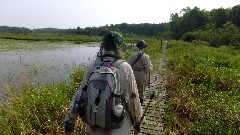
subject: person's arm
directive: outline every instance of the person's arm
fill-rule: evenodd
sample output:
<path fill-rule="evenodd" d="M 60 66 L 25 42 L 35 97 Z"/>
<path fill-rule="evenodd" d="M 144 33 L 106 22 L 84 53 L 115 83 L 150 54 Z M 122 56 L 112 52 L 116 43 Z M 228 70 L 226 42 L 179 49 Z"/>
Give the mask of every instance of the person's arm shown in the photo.
<path fill-rule="evenodd" d="M 92 71 L 92 69 L 95 63 L 91 63 L 87 71 L 84 76 L 83 83 L 82 81 L 81 85 L 74 96 L 72 100 L 69 108 L 66 115 L 65 114 L 64 125 L 64 130 L 66 135 L 72 133 L 74 129 L 76 118 L 78 115 L 76 103 L 76 98 L 80 96 L 82 93 L 83 92 L 82 89 L 87 83 L 89 76 Z"/>
<path fill-rule="evenodd" d="M 76 94 L 73 98 L 69 109 L 68 110 L 68 111 L 65 117 L 64 124 L 64 130 L 65 134 L 71 134 L 73 132 L 75 124 L 76 118 L 78 114 L 77 113 L 76 104 L 75 100 L 76 102 L 76 98 L 78 94 Z M 79 93 L 80 89 L 79 91 L 76 93 Z"/>
<path fill-rule="evenodd" d="M 142 107 L 140 103 L 139 95 L 135 79 L 134 75 L 132 73 L 131 77 L 131 81 L 128 82 L 131 82 L 131 90 L 132 90 L 130 94 L 129 92 L 130 96 L 130 100 L 134 103 L 130 105 L 130 110 L 135 112 L 132 113 L 134 113 L 133 116 L 135 117 L 135 121 L 133 122 L 137 123 L 139 122 L 143 113 Z M 132 95 L 133 94 L 135 95 Z"/>
<path fill-rule="evenodd" d="M 135 79 L 133 72 L 130 66 L 128 65 L 126 70 L 124 71 L 127 72 L 123 75 L 126 75 L 123 77 L 124 79 L 126 91 L 125 96 L 126 97 L 128 101 L 128 105 L 130 113 L 131 117 L 132 116 L 134 124 L 139 124 L 137 123 L 139 123 L 143 113 L 143 110 L 141 106 L 139 96 Z M 140 125 L 139 127 L 138 125 L 139 129 L 138 131 L 140 131 Z M 136 126 L 134 125 L 134 129 Z"/>
<path fill-rule="evenodd" d="M 134 75 L 132 74 L 131 76 L 132 80 L 131 78 L 132 82 L 131 80 L 132 86 L 132 93 L 135 93 L 135 97 L 131 99 L 130 100 L 131 105 L 130 106 L 132 112 L 133 110 L 134 124 L 134 134 L 136 134 L 140 133 L 141 129 L 140 128 L 140 123 L 141 125 L 140 121 L 143 114 L 143 110 L 141 105 L 140 102 L 139 95 L 135 79 Z M 146 119 L 142 120 L 145 121 L 145 120 Z"/>
<path fill-rule="evenodd" d="M 145 62 L 144 62 L 146 66 L 145 67 L 145 71 L 144 69 L 145 73 L 151 73 L 152 71 L 153 65 L 151 63 L 150 58 L 147 54 L 145 57 Z"/>

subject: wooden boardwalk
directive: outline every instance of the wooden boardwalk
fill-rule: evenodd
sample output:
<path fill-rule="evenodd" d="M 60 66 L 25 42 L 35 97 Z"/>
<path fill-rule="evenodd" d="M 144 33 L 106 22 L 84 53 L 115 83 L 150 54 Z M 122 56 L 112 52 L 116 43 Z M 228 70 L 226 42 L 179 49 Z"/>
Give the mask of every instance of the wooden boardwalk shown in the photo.
<path fill-rule="evenodd" d="M 163 119 L 165 114 L 165 105 L 166 97 L 165 80 L 164 82 L 165 78 L 166 69 L 164 59 L 165 52 L 165 48 L 163 48 L 163 54 L 158 63 L 160 68 L 158 72 L 158 73 L 151 75 L 150 87 L 148 86 L 145 91 L 145 97 L 143 107 L 144 110 L 149 101 L 151 93 L 152 94 L 154 90 L 155 92 L 155 96 L 151 103 L 150 104 L 149 108 L 145 116 L 146 121 L 141 126 L 141 133 L 138 135 L 160 135 L 164 134 L 164 123 Z"/>

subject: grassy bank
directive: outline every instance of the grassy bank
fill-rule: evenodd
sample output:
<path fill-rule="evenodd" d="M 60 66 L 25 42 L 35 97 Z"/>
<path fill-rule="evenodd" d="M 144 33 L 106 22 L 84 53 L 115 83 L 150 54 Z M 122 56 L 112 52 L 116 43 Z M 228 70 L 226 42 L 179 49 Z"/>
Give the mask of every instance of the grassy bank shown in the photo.
<path fill-rule="evenodd" d="M 199 44 L 193 44 L 182 42 L 170 42 L 168 46 L 167 55 L 168 70 L 167 77 L 167 92 L 168 94 L 166 110 L 166 133 L 174 132 L 178 134 L 240 134 L 240 84 L 240 50 L 234 50 L 228 47 L 213 48 Z"/>
<path fill-rule="evenodd" d="M 14 90 L 9 96 L 7 100 L 8 105 L 4 106 L 0 111 L 0 132 L 7 135 L 16 134 L 63 134 L 63 119 L 66 113 L 67 109 L 74 94 L 76 90 L 79 86 L 84 74 L 84 69 L 74 72 L 71 76 L 72 83 L 62 83 L 57 85 L 47 84 L 43 86 L 39 87 L 33 86 L 29 84 L 25 84 L 22 88 L 22 93 L 14 93 Z M 85 133 L 85 127 L 79 119 L 76 125 L 76 130 L 80 133 Z"/>
<path fill-rule="evenodd" d="M 98 36 L 80 35 L 74 35 L 56 34 L 6 34 L 0 33 L 0 38 L 5 39 L 21 40 L 30 41 L 48 41 L 53 42 L 66 41 L 70 41 L 74 42 L 78 44 L 92 42 L 99 42 L 102 40 L 102 36 Z M 153 37 L 138 36 L 134 36 L 128 37 L 124 36 L 126 43 L 136 43 L 137 40 L 142 39 L 146 39 L 151 38 Z"/>

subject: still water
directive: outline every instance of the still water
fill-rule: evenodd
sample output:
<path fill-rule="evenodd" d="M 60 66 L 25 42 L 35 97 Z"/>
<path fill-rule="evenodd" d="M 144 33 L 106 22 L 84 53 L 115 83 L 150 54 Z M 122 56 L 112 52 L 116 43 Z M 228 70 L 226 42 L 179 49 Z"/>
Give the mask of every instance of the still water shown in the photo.
<path fill-rule="evenodd" d="M 0 91 L 8 88 L 10 83 L 16 86 L 26 83 L 34 83 L 38 82 L 51 83 L 66 82 L 70 81 L 70 74 L 79 68 L 87 66 L 94 58 L 99 50 L 98 44 L 86 45 L 67 46 L 63 48 L 57 48 L 48 50 L 18 51 L 13 52 L 11 51 L 4 52 L 0 52 Z"/>

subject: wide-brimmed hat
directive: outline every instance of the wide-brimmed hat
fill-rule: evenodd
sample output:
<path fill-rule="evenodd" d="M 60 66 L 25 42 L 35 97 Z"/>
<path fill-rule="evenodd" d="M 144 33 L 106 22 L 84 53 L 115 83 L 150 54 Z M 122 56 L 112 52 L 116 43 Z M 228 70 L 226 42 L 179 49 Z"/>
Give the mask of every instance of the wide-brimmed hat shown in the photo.
<path fill-rule="evenodd" d="M 141 49 L 146 48 L 147 47 L 147 43 L 143 40 L 138 40 L 140 41 L 137 41 L 136 47 L 140 48 Z"/>

